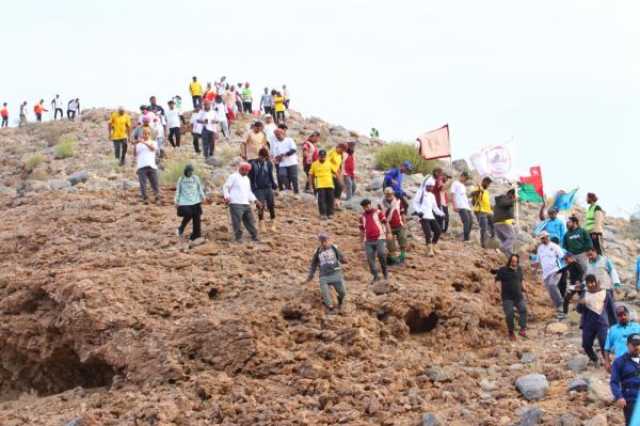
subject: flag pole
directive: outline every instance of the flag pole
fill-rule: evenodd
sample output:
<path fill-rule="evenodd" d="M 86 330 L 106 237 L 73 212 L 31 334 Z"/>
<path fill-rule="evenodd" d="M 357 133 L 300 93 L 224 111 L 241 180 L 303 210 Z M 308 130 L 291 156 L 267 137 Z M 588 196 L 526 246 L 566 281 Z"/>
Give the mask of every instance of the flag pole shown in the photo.
<path fill-rule="evenodd" d="M 514 181 L 513 186 L 513 188 L 515 192 L 515 214 L 516 232 L 519 233 L 520 231 L 519 209 L 518 185 Z"/>

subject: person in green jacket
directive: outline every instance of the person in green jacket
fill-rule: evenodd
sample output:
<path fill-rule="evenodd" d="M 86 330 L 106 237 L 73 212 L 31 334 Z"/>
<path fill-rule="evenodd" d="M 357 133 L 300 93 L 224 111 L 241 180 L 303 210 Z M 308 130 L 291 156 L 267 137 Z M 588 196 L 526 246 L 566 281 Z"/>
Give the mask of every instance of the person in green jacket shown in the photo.
<path fill-rule="evenodd" d="M 567 252 L 571 253 L 582 267 L 585 271 L 588 265 L 587 252 L 593 247 L 592 239 L 584 228 L 580 227 L 579 219 L 575 216 L 571 216 L 568 220 L 567 225 L 567 231 L 562 242 L 562 246 Z"/>
<path fill-rule="evenodd" d="M 587 193 L 587 202 L 589 205 L 585 214 L 585 220 L 584 227 L 591 237 L 593 245 L 600 256 L 604 253 L 603 235 L 605 212 L 598 204 L 598 198 L 595 193 Z"/>
<path fill-rule="evenodd" d="M 245 82 L 243 90 L 242 88 L 241 94 L 243 110 L 244 113 L 251 114 L 253 113 L 252 108 L 252 92 L 250 88 L 249 82 Z M 241 87 L 240 85 L 239 88 Z"/>
<path fill-rule="evenodd" d="M 177 236 L 182 237 L 185 229 L 189 222 L 193 220 L 192 232 L 189 238 L 192 241 L 201 237 L 201 229 L 202 203 L 205 199 L 203 188 L 199 177 L 194 174 L 194 168 L 191 164 L 185 165 L 184 174 L 177 180 L 176 189 L 175 201 L 177 208 L 177 215 L 183 219 L 177 230 Z"/>

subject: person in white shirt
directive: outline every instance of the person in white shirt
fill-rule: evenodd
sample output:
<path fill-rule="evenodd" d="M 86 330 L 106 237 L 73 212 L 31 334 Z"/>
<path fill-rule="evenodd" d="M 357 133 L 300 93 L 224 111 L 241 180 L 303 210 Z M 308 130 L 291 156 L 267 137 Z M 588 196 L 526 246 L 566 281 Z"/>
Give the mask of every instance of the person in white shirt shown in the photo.
<path fill-rule="evenodd" d="M 201 131 L 202 141 L 202 149 L 204 158 L 207 159 L 213 156 L 215 148 L 215 143 L 217 128 L 216 129 L 217 117 L 217 113 L 213 110 L 210 102 L 206 101 L 204 103 L 204 110 L 199 113 L 197 122 L 203 126 Z"/>
<path fill-rule="evenodd" d="M 164 132 L 163 117 L 160 115 L 155 115 L 154 113 L 150 126 L 153 131 L 152 138 L 155 137 L 156 143 L 157 143 L 156 156 L 159 159 L 164 157 L 164 151 L 163 147 L 164 139 Z"/>
<path fill-rule="evenodd" d="M 201 112 L 200 104 L 197 104 L 191 116 L 190 122 L 191 126 L 191 132 L 193 140 L 194 151 L 198 154 L 200 153 L 200 149 L 199 142 L 201 136 L 203 125 L 197 121 Z"/>
<path fill-rule="evenodd" d="M 253 241 L 258 241 L 258 235 L 255 223 L 255 219 L 250 204 L 254 201 L 259 209 L 261 205 L 251 190 L 251 184 L 248 175 L 252 167 L 248 162 L 242 162 L 239 166 L 238 171 L 229 176 L 223 186 L 223 194 L 225 202 L 229 207 L 235 242 L 240 242 L 242 237 L 243 232 L 241 227 L 242 223 L 251 236 Z"/>
<path fill-rule="evenodd" d="M 221 96 L 216 96 L 215 103 L 213 108 L 216 114 L 217 120 L 220 126 L 221 131 L 224 137 L 228 139 L 230 135 L 228 121 L 226 111 L 226 107 Z"/>
<path fill-rule="evenodd" d="M 159 205 L 160 203 L 158 177 L 156 161 L 156 152 L 158 148 L 157 143 L 152 138 L 152 130 L 147 127 L 143 128 L 141 140 L 135 143 L 134 157 L 136 161 L 136 172 L 139 178 L 140 190 L 142 201 L 146 204 L 148 203 L 146 191 L 146 184 L 148 179 L 155 196 L 155 203 Z"/>
<path fill-rule="evenodd" d="M 80 108 L 79 100 L 77 97 L 76 99 L 72 99 L 68 102 L 67 109 L 67 118 L 72 121 L 74 121 L 76 116 L 79 112 Z"/>
<path fill-rule="evenodd" d="M 454 211 L 459 214 L 463 227 L 463 241 L 470 241 L 470 234 L 472 227 L 472 213 L 470 203 L 467 195 L 466 184 L 470 177 L 469 173 L 463 170 L 458 180 L 453 182 L 451 186 L 452 203 Z"/>
<path fill-rule="evenodd" d="M 180 115 L 179 111 L 176 109 L 174 100 L 170 100 L 168 103 L 168 109 L 166 113 L 166 119 L 167 127 L 169 130 L 168 139 L 173 148 L 180 146 L 180 140 L 181 136 L 180 129 L 181 124 Z"/>
<path fill-rule="evenodd" d="M 61 99 L 59 94 L 56 94 L 54 99 L 52 100 L 51 105 L 52 109 L 54 112 L 54 120 L 57 120 L 58 112 L 60 115 L 60 119 L 64 118 L 63 104 L 62 99 Z"/>
<path fill-rule="evenodd" d="M 299 194 L 298 177 L 298 164 L 297 147 L 292 138 L 286 136 L 287 126 L 284 124 L 280 124 L 274 133 L 275 137 L 274 141 L 271 146 L 274 161 L 277 166 L 278 184 L 281 190 L 293 190 L 295 194 Z"/>
<path fill-rule="evenodd" d="M 560 246 L 550 241 L 550 236 L 546 231 L 542 231 L 539 236 L 541 243 L 537 249 L 537 255 L 542 271 L 543 282 L 556 309 L 558 319 L 563 319 L 565 316 L 562 306 L 564 302 L 558 287 L 562 274 L 561 269 L 561 263 L 564 256 L 564 252 Z"/>
<path fill-rule="evenodd" d="M 427 249 L 427 256 L 432 257 L 437 253 L 435 247 L 442 232 L 435 215 L 444 216 L 445 214 L 438 206 L 433 192 L 436 182 L 432 177 L 428 177 L 421 188 L 416 194 L 413 200 L 412 205 L 415 213 L 420 219 L 421 226 L 425 237 Z"/>
<path fill-rule="evenodd" d="M 275 138 L 275 134 L 274 133 L 277 127 L 278 126 L 274 123 L 273 116 L 270 114 L 265 114 L 263 118 L 264 122 L 264 129 L 263 129 L 267 137 L 268 143 L 269 141 L 270 146 L 273 146 Z"/>

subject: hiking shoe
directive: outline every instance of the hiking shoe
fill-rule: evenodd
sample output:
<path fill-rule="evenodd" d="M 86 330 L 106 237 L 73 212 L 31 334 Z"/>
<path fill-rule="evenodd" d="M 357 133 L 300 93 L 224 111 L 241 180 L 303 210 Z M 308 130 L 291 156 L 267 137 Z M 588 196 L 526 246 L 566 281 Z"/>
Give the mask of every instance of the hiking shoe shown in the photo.
<path fill-rule="evenodd" d="M 182 231 L 181 227 L 178 227 L 176 231 L 176 235 L 181 238 L 183 237 L 183 229 Z"/>
<path fill-rule="evenodd" d="M 427 256 L 430 257 L 434 257 L 435 255 L 435 253 L 433 249 L 433 245 L 431 244 L 427 244 L 426 253 Z"/>
<path fill-rule="evenodd" d="M 527 337 L 526 330 L 527 329 L 520 329 L 519 333 L 518 333 L 520 337 L 525 338 Z"/>

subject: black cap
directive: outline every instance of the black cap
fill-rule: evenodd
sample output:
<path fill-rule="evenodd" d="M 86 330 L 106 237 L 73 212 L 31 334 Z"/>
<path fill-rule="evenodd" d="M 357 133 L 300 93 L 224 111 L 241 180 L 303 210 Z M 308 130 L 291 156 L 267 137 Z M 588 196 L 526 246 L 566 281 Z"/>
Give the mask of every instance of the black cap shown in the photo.
<path fill-rule="evenodd" d="M 635 333 L 630 335 L 629 335 L 627 339 L 627 343 L 630 343 L 636 346 L 640 345 L 640 334 Z"/>

